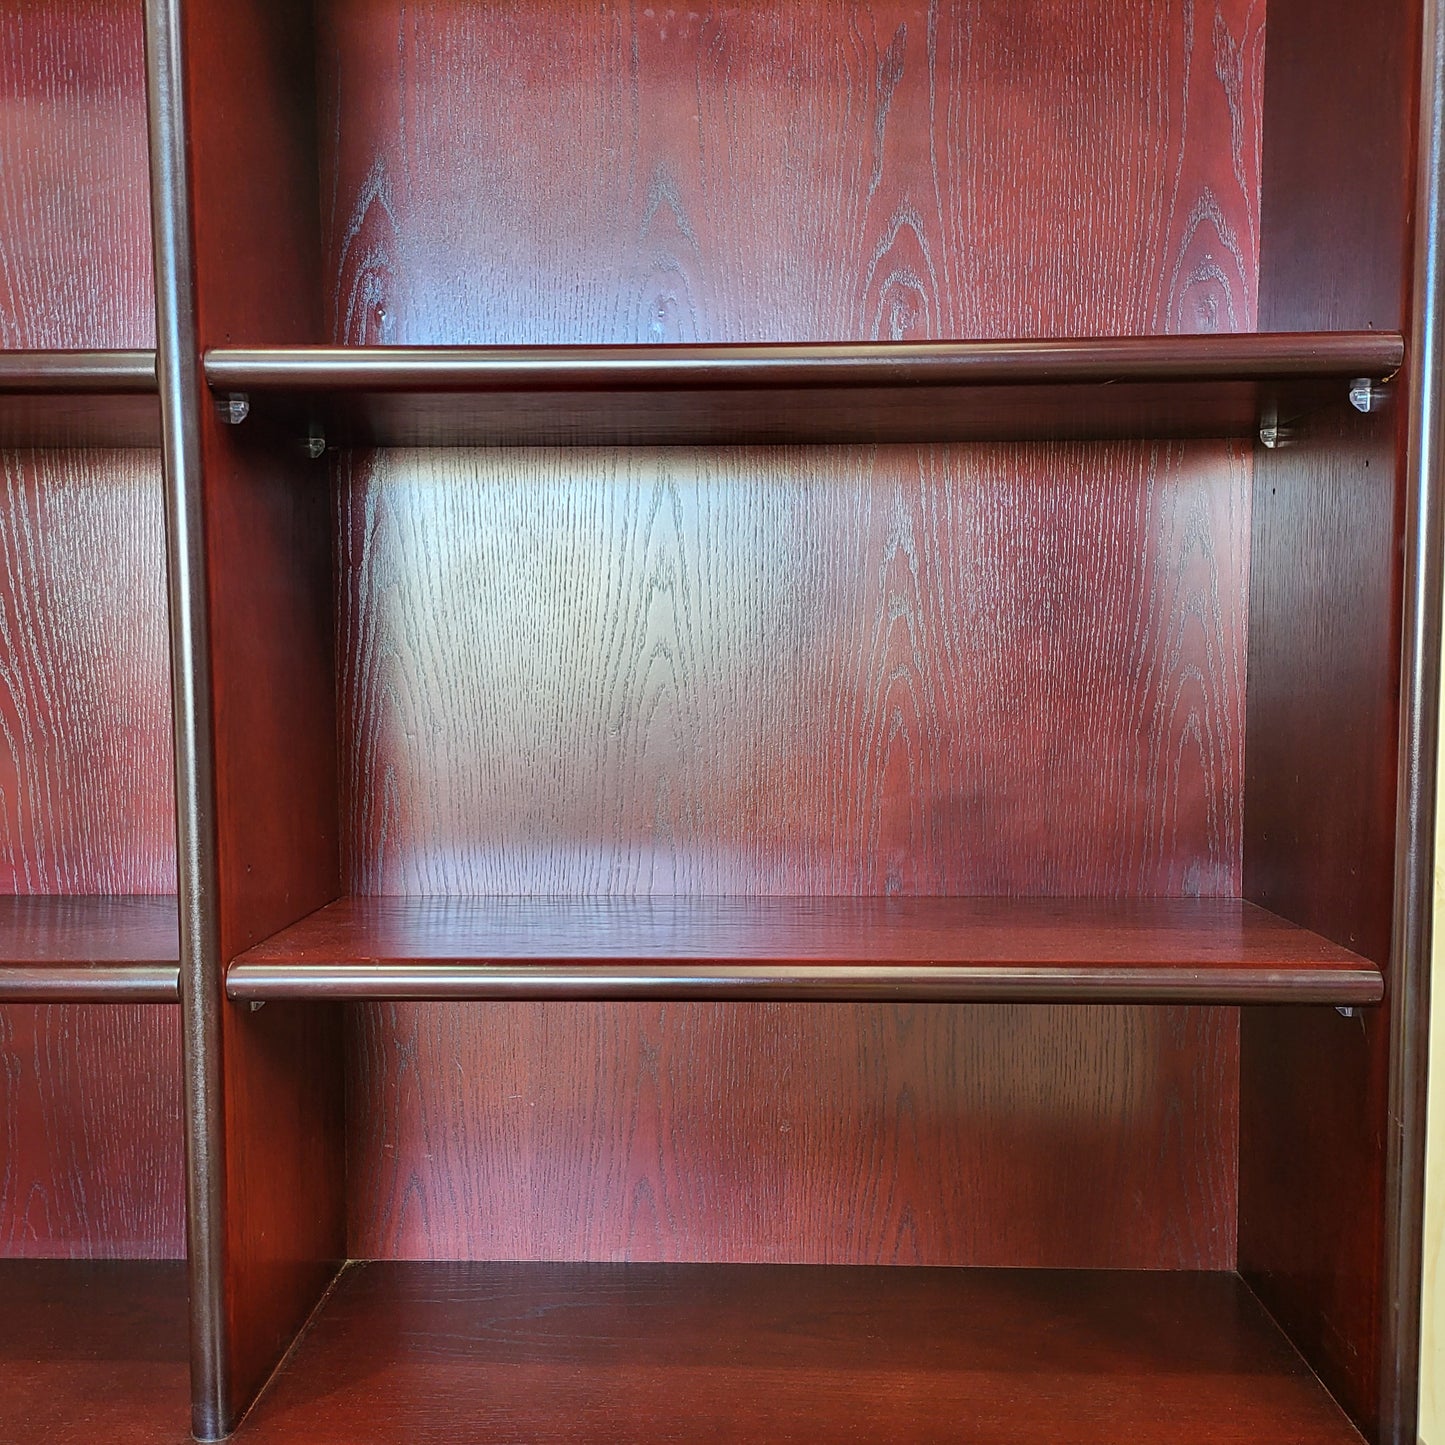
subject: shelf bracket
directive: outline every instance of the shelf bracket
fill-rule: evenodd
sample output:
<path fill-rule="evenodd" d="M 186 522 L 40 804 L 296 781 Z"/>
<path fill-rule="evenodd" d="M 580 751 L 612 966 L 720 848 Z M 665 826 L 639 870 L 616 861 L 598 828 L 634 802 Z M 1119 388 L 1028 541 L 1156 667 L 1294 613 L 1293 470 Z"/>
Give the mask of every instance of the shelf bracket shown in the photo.
<path fill-rule="evenodd" d="M 1378 385 L 1369 377 L 1355 379 L 1351 381 L 1348 394 L 1350 404 L 1360 413 L 1369 414 L 1382 403 L 1387 393 L 1386 388 L 1382 385 Z"/>
<path fill-rule="evenodd" d="M 227 425 L 241 425 L 250 414 L 250 400 L 248 394 L 241 392 L 218 394 L 216 401 L 221 420 Z"/>

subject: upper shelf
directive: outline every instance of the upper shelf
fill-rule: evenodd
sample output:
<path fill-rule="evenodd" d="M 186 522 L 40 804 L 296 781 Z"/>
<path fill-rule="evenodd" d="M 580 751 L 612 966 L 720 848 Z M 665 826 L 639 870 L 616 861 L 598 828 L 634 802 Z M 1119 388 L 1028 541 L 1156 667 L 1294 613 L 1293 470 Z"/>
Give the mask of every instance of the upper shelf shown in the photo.
<path fill-rule="evenodd" d="M 177 901 L 172 897 L 137 896 L 0 896 L 0 1002 L 174 1002 L 178 999 L 179 957 Z"/>
<path fill-rule="evenodd" d="M 1382 975 L 1368 961 L 1255 905 L 1230 899 L 800 898 L 708 898 L 354 897 L 335 902 L 241 955 L 228 970 L 228 994 L 235 999 L 738 999 L 851 1000 L 1372 1003 L 1382 998 Z"/>
<path fill-rule="evenodd" d="M 81 351 L 0 351 L 0 447 L 52 447 L 75 446 L 147 447 L 160 445 L 160 419 L 155 352 L 147 350 L 89 350 Z"/>
<path fill-rule="evenodd" d="M 205 354 L 205 377 L 216 392 L 246 396 L 251 414 L 275 416 L 290 427 L 319 427 L 330 444 L 423 445 L 488 444 L 696 444 L 944 441 L 1140 437 L 1253 437 L 1265 421 L 1281 423 L 1345 397 L 1356 380 L 1385 381 L 1402 365 L 1405 347 L 1399 334 L 1341 332 L 936 343 L 603 346 L 599 347 L 290 347 L 214 349 Z"/>

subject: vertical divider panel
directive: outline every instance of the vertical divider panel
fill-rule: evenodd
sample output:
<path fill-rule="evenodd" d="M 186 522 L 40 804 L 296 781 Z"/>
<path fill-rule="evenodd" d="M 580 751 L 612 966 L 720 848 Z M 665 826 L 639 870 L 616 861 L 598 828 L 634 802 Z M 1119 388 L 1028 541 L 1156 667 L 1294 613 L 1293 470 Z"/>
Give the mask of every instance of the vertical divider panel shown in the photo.
<path fill-rule="evenodd" d="M 1411 278 L 1411 254 L 1433 258 L 1437 240 L 1418 214 L 1432 181 L 1417 186 L 1417 121 L 1428 130 L 1438 78 L 1427 54 L 1425 95 L 1419 95 L 1421 12 L 1433 17 L 1437 1 L 1393 0 L 1363 9 L 1344 0 L 1270 0 L 1265 100 L 1260 303 L 1261 330 L 1378 328 L 1413 333 L 1406 366 L 1365 420 L 1346 401 L 1290 427 L 1279 447 L 1257 453 L 1253 523 L 1245 796 L 1244 895 L 1371 958 L 1387 970 L 1387 1003 L 1348 1017 L 1320 1008 L 1242 1009 L 1239 1268 L 1369 1438 L 1390 1445 L 1414 1441 L 1415 1379 L 1413 1336 L 1419 1260 L 1418 1208 L 1401 1207 L 1423 1138 L 1415 1075 L 1423 1077 L 1423 1051 L 1414 1042 L 1427 1007 L 1418 899 L 1430 878 L 1429 833 L 1417 811 L 1434 784 L 1418 764 L 1433 744 L 1434 701 L 1421 705 L 1420 643 L 1438 649 L 1438 617 L 1404 602 L 1423 574 L 1409 550 L 1432 485 L 1419 448 L 1432 423 L 1434 371 L 1422 346 L 1421 319 L 1434 302 Z"/>
<path fill-rule="evenodd" d="M 192 1287 L 193 1429 L 202 1440 L 229 1433 L 291 1343 L 345 1255 L 341 1012 L 334 1006 L 239 1008 L 224 1000 L 224 969 L 234 954 L 336 897 L 340 888 L 329 503 L 325 464 L 309 459 L 302 438 L 224 423 L 204 384 L 200 360 L 207 345 L 319 340 L 319 236 L 310 6 L 285 0 L 147 0 L 159 358 L 164 422 L 175 688 Z"/>

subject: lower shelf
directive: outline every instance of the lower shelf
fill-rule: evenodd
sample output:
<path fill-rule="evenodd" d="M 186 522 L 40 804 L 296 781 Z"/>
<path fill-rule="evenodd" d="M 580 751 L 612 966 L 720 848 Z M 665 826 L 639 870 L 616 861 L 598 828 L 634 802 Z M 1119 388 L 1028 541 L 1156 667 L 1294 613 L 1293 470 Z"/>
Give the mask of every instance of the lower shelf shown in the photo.
<path fill-rule="evenodd" d="M 186 1273 L 184 1263 L 43 1261 L 0 1261 L 0 1440 L 58 1445 L 94 1445 L 186 1445 L 190 1438 Z"/>
<path fill-rule="evenodd" d="M 963 1441 L 997 1445 L 1211 1442 L 1215 1445 L 1359 1445 L 1361 1438 L 1241 1281 L 1235 1275 L 792 1266 L 400 1264 L 351 1265 L 241 1431 L 249 1445 L 307 1441 L 311 1445 L 452 1445 L 459 1440 L 596 1441 Z"/>

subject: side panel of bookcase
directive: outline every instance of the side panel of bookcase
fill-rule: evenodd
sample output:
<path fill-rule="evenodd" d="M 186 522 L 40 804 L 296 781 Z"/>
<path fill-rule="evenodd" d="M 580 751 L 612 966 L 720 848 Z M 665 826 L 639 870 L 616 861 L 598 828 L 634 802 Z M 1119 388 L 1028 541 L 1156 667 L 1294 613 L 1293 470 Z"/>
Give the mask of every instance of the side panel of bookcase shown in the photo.
<path fill-rule="evenodd" d="M 327 485 L 293 438 L 238 434 L 222 424 L 200 375 L 200 350 L 229 342 L 318 340 L 319 285 L 312 51 L 308 7 L 289 3 L 153 0 L 149 6 L 162 392 L 168 448 L 181 780 L 183 991 L 192 1117 L 191 1239 L 195 1430 L 212 1439 L 231 1428 L 295 1335 L 344 1256 L 340 1010 L 271 1006 L 257 1013 L 225 1003 L 222 972 L 230 956 L 335 897 L 338 887 L 334 685 Z"/>
<path fill-rule="evenodd" d="M 1368 421 L 1346 403 L 1291 426 L 1281 447 L 1258 453 L 1255 489 L 1245 813 L 1245 895 L 1389 967 L 1387 1004 L 1346 1018 L 1324 1009 L 1244 1010 L 1242 1018 L 1240 1268 L 1368 1436 L 1386 1443 L 1414 1440 L 1413 1289 L 1398 1273 L 1418 1224 L 1397 1208 L 1403 1133 L 1415 1124 L 1411 1102 L 1391 1080 L 1417 1007 L 1414 966 L 1392 954 L 1397 863 L 1397 767 L 1401 685 L 1401 607 L 1407 490 L 1408 373 L 1401 373 Z M 1422 6 L 1402 0 L 1371 7 L 1272 0 L 1267 64 L 1260 320 L 1263 329 L 1368 328 L 1410 331 L 1411 206 L 1414 202 L 1416 93 Z"/>

